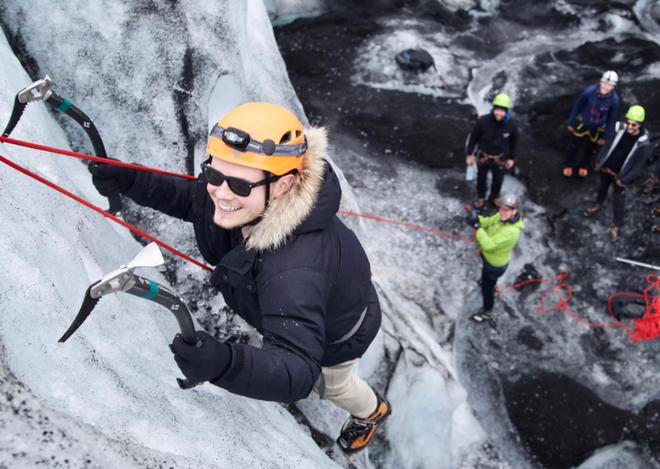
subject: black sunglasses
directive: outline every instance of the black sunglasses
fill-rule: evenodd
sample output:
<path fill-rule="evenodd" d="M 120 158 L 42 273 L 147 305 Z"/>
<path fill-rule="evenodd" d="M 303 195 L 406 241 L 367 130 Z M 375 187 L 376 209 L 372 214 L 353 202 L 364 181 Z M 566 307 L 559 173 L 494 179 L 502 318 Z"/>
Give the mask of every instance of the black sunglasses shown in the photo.
<path fill-rule="evenodd" d="M 627 121 L 627 125 L 632 126 L 634 128 L 640 127 L 641 125 L 641 124 L 635 121 L 629 120 Z"/>
<path fill-rule="evenodd" d="M 207 161 L 201 164 L 202 173 L 208 183 L 214 186 L 221 186 L 224 181 L 226 181 L 230 190 L 235 194 L 242 197 L 246 197 L 250 195 L 252 188 L 274 182 L 281 178 L 282 176 L 267 177 L 266 179 L 253 183 L 237 178 L 226 176 L 219 171 L 211 167 L 209 163 L 211 160 L 210 157 Z"/>

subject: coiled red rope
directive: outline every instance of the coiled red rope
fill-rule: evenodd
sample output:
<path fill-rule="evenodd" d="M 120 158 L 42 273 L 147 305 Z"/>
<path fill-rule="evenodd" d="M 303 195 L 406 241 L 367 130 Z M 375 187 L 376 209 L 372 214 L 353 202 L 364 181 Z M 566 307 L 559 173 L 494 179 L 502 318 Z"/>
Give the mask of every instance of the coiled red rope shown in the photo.
<path fill-rule="evenodd" d="M 632 337 L 632 342 L 638 342 L 644 340 L 650 340 L 660 337 L 660 279 L 656 274 L 651 274 L 646 277 L 649 287 L 641 294 L 634 294 L 623 292 L 613 293 L 608 300 L 608 309 L 615 324 L 601 324 L 584 321 L 568 308 L 568 302 L 572 295 L 572 288 L 563 281 L 568 275 L 568 271 L 561 271 L 559 276 L 546 279 L 530 279 L 499 292 L 503 294 L 518 288 L 526 284 L 534 282 L 544 282 L 559 280 L 553 288 L 540 294 L 541 304 L 536 308 L 536 313 L 540 315 L 556 309 L 568 312 L 576 321 L 591 327 L 620 327 L 627 330 L 626 337 Z M 646 309 L 643 317 L 623 323 L 616 318 L 612 310 L 612 301 L 615 297 L 621 295 L 633 296 L 645 299 Z M 554 306 L 546 307 L 545 297 L 556 292 L 560 301 Z M 649 293 L 655 288 L 659 295 L 653 296 Z M 634 323 L 635 327 L 628 327 Z M 561 293 L 564 289 L 565 296 Z"/>

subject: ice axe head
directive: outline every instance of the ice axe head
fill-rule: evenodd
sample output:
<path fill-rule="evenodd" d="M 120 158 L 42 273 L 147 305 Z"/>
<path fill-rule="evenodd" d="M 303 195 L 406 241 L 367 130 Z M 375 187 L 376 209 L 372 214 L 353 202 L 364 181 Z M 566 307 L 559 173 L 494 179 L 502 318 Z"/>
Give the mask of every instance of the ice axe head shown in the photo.
<path fill-rule="evenodd" d="M 102 296 L 112 293 L 129 290 L 134 283 L 133 278 L 133 270 L 140 267 L 155 267 L 163 264 L 164 260 L 161 251 L 156 243 L 151 243 L 144 248 L 129 262 L 127 266 L 123 266 L 90 285 L 85 293 L 83 303 L 76 317 L 71 325 L 59 341 L 64 342 L 78 329 L 90 314 Z"/>
<path fill-rule="evenodd" d="M 160 250 L 156 243 L 153 242 L 149 244 L 138 253 L 133 260 L 128 263 L 127 268 L 132 271 L 139 267 L 155 267 L 164 264 L 164 259 Z"/>

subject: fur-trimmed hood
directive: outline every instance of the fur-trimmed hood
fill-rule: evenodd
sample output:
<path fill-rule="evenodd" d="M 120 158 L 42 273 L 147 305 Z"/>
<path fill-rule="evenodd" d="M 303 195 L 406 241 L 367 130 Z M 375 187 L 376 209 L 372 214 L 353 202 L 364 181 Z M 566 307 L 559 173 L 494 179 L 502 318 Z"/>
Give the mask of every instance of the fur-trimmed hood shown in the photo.
<path fill-rule="evenodd" d="M 308 146 L 301 171 L 295 178 L 287 194 L 271 202 L 263 215 L 261 220 L 252 230 L 246 241 L 248 250 L 266 251 L 275 250 L 284 245 L 290 236 L 323 228 L 338 211 L 341 198 L 341 191 L 338 180 L 326 160 L 328 141 L 326 128 L 311 128 L 305 130 Z"/>

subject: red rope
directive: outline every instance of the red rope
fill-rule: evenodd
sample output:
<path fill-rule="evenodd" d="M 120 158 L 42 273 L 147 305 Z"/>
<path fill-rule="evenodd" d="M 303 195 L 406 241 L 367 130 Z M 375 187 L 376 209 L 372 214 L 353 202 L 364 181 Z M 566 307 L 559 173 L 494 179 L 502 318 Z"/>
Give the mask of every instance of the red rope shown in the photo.
<path fill-rule="evenodd" d="M 60 149 L 41 145 L 0 136 L 0 142 L 29 148 L 52 153 L 75 157 L 77 158 L 91 160 L 103 163 L 132 168 L 137 170 L 148 171 L 182 178 L 193 179 L 197 179 L 196 177 L 157 169 L 144 166 L 127 163 L 107 158 L 103 158 L 75 152 Z"/>
<path fill-rule="evenodd" d="M 624 293 L 616 293 L 610 296 L 608 303 L 610 313 L 616 324 L 595 324 L 584 321 L 579 318 L 568 308 L 567 304 L 572 294 L 571 286 L 563 283 L 564 278 L 569 274 L 565 271 L 561 271 L 559 276 L 547 279 L 530 279 L 499 292 L 503 294 L 532 282 L 545 282 L 559 279 L 558 283 L 552 289 L 541 294 L 541 303 L 537 308 L 537 314 L 541 315 L 554 309 L 566 311 L 581 323 L 593 327 L 622 327 L 628 330 L 627 336 L 632 336 L 632 341 L 650 340 L 660 337 L 660 278 L 652 274 L 646 277 L 650 285 L 644 292 L 644 295 L 633 295 L 645 298 L 647 306 L 644 316 L 634 320 L 636 326 L 632 329 L 626 326 L 634 321 L 622 323 L 617 320 L 612 313 L 611 302 L 613 298 Z M 153 242 L 188 261 L 212 273 L 213 269 L 197 261 L 155 238 L 49 181 L 10 161 L 0 155 L 0 161 L 28 176 L 50 187 Z M 156 169 L 59 149 L 4 137 L 0 137 L 0 142 L 21 146 L 47 152 L 59 154 L 111 164 L 178 177 L 190 179 L 196 179 L 196 177 Z M 474 244 L 477 242 L 454 235 L 413 224 L 378 217 L 339 210 L 339 213 L 415 228 Z M 543 309 L 545 305 L 545 296 L 556 291 L 560 300 L 557 305 Z M 659 295 L 649 302 L 649 290 L 655 287 L 658 291 Z M 567 298 L 562 297 L 561 289 L 567 290 Z M 469 205 L 465 208 L 470 211 Z M 476 235 L 474 228 L 472 233 Z"/>
<path fill-rule="evenodd" d="M 28 176 L 56 190 L 61 193 L 90 208 L 110 219 L 134 232 L 154 242 L 164 248 L 190 262 L 208 271 L 213 272 L 213 269 L 197 261 L 142 231 L 97 207 L 81 198 L 69 192 L 53 183 L 8 160 L 0 155 L 0 161 Z"/>
<path fill-rule="evenodd" d="M 645 278 L 649 284 L 648 288 L 644 290 L 644 295 L 636 295 L 634 296 L 644 297 L 646 305 L 646 310 L 644 316 L 635 320 L 636 326 L 628 332 L 627 336 L 632 336 L 633 342 L 638 342 L 644 340 L 651 340 L 660 337 L 660 295 L 653 297 L 649 297 L 649 291 L 654 288 L 660 293 L 660 278 L 654 274 L 650 274 Z"/>
<path fill-rule="evenodd" d="M 530 279 L 499 292 L 503 294 L 532 282 L 545 282 L 559 279 L 558 283 L 551 289 L 541 294 L 541 303 L 537 308 L 536 313 L 541 315 L 554 309 L 566 311 L 579 322 L 591 327 L 621 327 L 627 330 L 626 337 L 632 337 L 633 342 L 638 342 L 644 340 L 650 340 L 660 337 L 660 279 L 657 275 L 651 274 L 646 277 L 649 287 L 645 290 L 643 295 L 620 292 L 612 294 L 608 300 L 609 312 L 616 324 L 598 324 L 585 321 L 576 316 L 568 307 L 568 302 L 573 294 L 570 285 L 562 283 L 569 273 L 565 271 L 561 271 L 559 276 L 546 279 Z M 612 309 L 612 299 L 620 295 L 634 296 L 644 298 L 647 306 L 644 316 L 622 324 L 614 315 Z M 556 292 L 560 300 L 556 306 L 545 307 L 545 296 Z M 654 288 L 658 291 L 658 296 L 651 296 L 649 292 Z M 562 293 L 562 288 L 567 292 L 565 299 Z M 636 324 L 634 328 L 628 326 L 634 322 Z"/>
<path fill-rule="evenodd" d="M 449 237 L 459 240 L 474 244 L 474 241 L 469 240 L 458 236 L 435 230 L 417 225 L 397 221 L 369 215 L 361 214 L 356 213 L 347 211 L 339 210 L 338 213 L 339 213 L 370 219 L 410 227 L 422 230 Z"/>
<path fill-rule="evenodd" d="M 86 159 L 114 165 L 121 166 L 173 176 L 190 179 L 198 179 L 195 177 L 156 169 L 144 166 L 121 162 L 121 161 L 102 158 L 80 153 L 64 150 L 5 137 L 0 137 L 0 142 L 21 146 L 42 151 L 70 156 L 82 159 Z M 416 225 L 368 215 L 359 214 L 351 212 L 339 210 L 339 213 L 381 221 L 410 227 L 431 232 L 467 242 L 473 244 L 474 242 L 461 237 Z"/>

